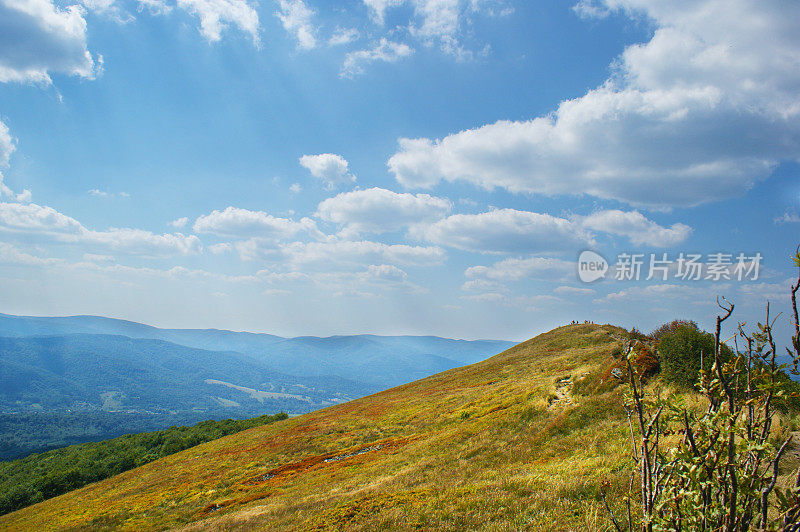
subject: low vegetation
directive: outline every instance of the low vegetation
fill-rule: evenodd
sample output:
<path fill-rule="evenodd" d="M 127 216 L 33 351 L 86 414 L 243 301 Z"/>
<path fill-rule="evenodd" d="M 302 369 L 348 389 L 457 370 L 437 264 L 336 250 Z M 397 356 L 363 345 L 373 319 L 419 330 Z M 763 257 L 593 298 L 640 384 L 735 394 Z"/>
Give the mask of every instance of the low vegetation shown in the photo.
<path fill-rule="evenodd" d="M 717 318 L 714 335 L 703 333 L 692 323 L 678 322 L 659 328 L 651 338 L 657 339 L 665 381 L 684 386 L 694 384 L 700 393 L 698 401 L 691 405 L 678 398 L 645 389 L 645 376 L 636 371 L 631 361 L 636 360 L 636 347 L 643 345 L 642 339 L 632 338 L 628 341 L 627 373 L 633 395 L 627 405 L 630 420 L 632 451 L 640 484 L 639 504 L 641 512 L 631 512 L 631 497 L 626 500 L 626 520 L 617 517 L 612 508 L 607 507 L 616 531 L 640 529 L 644 532 L 689 530 L 739 532 L 775 530 L 787 532 L 800 530 L 800 468 L 795 460 L 788 464 L 786 454 L 797 454 L 796 434 L 787 432 L 781 424 L 781 412 L 790 411 L 792 400 L 800 396 L 800 388 L 787 376 L 786 369 L 797 375 L 800 361 L 800 325 L 796 295 L 800 287 L 800 276 L 790 289 L 794 331 L 790 348 L 779 351 L 773 334 L 775 320 L 767 303 L 765 321 L 749 332 L 741 321 L 733 338 L 736 351 L 727 347 L 722 339 L 723 325 L 733 316 L 735 305 L 724 298 L 716 300 L 721 312 Z M 780 364 L 778 357 L 787 355 L 790 364 Z M 799 247 L 795 262 L 800 267 Z M 638 436 L 634 434 L 633 423 L 638 427 Z"/>
<path fill-rule="evenodd" d="M 250 428 L 272 423 L 289 417 L 284 413 L 274 415 L 267 415 L 247 420 L 204 421 L 192 426 L 173 427 L 160 431 L 127 435 L 101 442 L 81 444 L 30 456 L 26 458 L 0 464 L 0 515 L 7 513 L 123 472 L 196 445 Z"/>

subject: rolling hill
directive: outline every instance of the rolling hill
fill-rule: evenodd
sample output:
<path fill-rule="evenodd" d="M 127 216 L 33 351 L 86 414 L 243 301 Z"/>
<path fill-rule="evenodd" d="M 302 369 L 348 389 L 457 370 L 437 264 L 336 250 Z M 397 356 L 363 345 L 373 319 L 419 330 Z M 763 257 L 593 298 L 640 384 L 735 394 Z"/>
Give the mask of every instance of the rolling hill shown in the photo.
<path fill-rule="evenodd" d="M 153 412 L 216 410 L 223 407 L 242 409 L 242 414 L 254 414 L 263 410 L 301 412 L 364 395 L 364 391 L 376 391 L 365 384 L 334 377 L 303 378 L 281 374 L 246 356 L 235 352 L 220 352 L 191 348 L 158 340 L 136 339 L 122 336 L 74 334 L 62 336 L 39 336 L 20 338 L 0 338 L 0 409 L 9 410 L 27 405 L 45 411 L 60 409 Z"/>
<path fill-rule="evenodd" d="M 358 381 L 384 388 L 412 381 L 435 373 L 481 360 L 512 346 L 514 342 L 491 340 L 457 340 L 428 336 L 392 336 L 358 335 L 285 338 L 273 335 L 210 329 L 163 329 L 128 321 L 96 316 L 31 317 L 0 314 L 0 337 L 58 336 L 76 334 L 111 335 L 140 339 L 159 340 L 197 349 L 225 352 L 234 352 L 246 355 L 271 370 L 296 376 L 311 377 L 329 376 Z"/>
<path fill-rule="evenodd" d="M 378 386 L 334 376 L 298 377 L 277 372 L 256 359 L 234 352 L 208 351 L 156 340 L 94 334 L 72 334 L 62 336 L 0 337 L 0 459 L 10 459 L 75 443 L 100 440 L 128 433 L 164 429 L 173 425 L 185 425 L 208 419 L 244 418 L 281 412 L 296 414 L 359 397 L 380 390 Z"/>
<path fill-rule="evenodd" d="M 622 330 L 609 326 L 579 325 L 562 327 L 522 343 L 479 363 L 454 369 L 366 397 L 322 409 L 272 425 L 255 428 L 194 447 L 111 478 L 1 517 L 0 528 L 14 530 L 73 529 L 289 530 L 490 529 L 586 530 L 607 528 L 601 491 L 618 496 L 630 493 L 631 459 L 626 455 L 628 427 L 622 388 L 585 386 L 607 370 Z"/>

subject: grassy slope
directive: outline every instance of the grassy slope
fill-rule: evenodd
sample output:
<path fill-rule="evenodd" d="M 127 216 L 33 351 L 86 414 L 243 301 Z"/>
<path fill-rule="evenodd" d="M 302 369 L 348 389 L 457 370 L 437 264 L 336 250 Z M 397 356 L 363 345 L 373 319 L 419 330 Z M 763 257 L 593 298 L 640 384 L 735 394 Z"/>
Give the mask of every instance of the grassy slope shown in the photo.
<path fill-rule="evenodd" d="M 606 480 L 617 495 L 627 492 L 632 464 L 627 454 L 627 420 L 622 409 L 621 389 L 549 407 L 547 397 L 555 392 L 555 380 L 569 374 L 578 377 L 607 361 L 616 341 L 608 334 L 619 329 L 582 325 L 563 327 L 529 340 L 481 363 L 449 371 L 361 399 L 216 440 L 0 518 L 0 529 L 90 528 L 159 529 L 185 526 L 200 529 L 248 530 L 253 528 L 311 530 L 432 528 L 458 530 L 478 528 L 500 530 L 534 527 L 543 530 L 606 529 L 607 521 L 598 492 Z M 366 448 L 372 450 L 337 459 Z"/>

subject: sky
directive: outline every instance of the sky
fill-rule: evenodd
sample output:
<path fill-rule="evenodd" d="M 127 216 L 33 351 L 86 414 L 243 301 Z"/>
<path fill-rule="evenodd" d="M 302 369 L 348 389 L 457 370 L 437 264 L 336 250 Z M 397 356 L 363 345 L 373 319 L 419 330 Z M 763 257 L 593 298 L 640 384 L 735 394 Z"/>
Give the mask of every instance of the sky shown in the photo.
<path fill-rule="evenodd" d="M 245 330 L 290 336 L 372 333 L 522 340 L 575 319 L 647 330 L 679 317 L 712 327 L 720 295 L 737 305 L 732 321 L 763 322 L 768 299 L 780 331 L 788 330 L 788 289 L 797 272 L 790 259 L 800 240 L 800 3 L 788 0 L 580 0 L 576 2 L 532 2 L 517 0 L 155 0 L 0 0 L 0 313 L 29 315 L 104 315 L 168 327 Z M 600 267 L 596 280 L 581 275 Z"/>

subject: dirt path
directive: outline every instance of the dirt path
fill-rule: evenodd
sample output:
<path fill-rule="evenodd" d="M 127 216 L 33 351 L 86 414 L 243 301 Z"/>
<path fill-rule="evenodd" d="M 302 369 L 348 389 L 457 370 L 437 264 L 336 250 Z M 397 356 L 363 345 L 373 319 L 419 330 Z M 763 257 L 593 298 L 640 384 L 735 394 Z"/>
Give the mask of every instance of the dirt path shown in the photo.
<path fill-rule="evenodd" d="M 560 406 L 565 406 L 573 404 L 571 393 L 573 382 L 571 375 L 555 381 L 555 397 L 551 397 L 549 401 L 549 407 L 554 408 Z"/>

